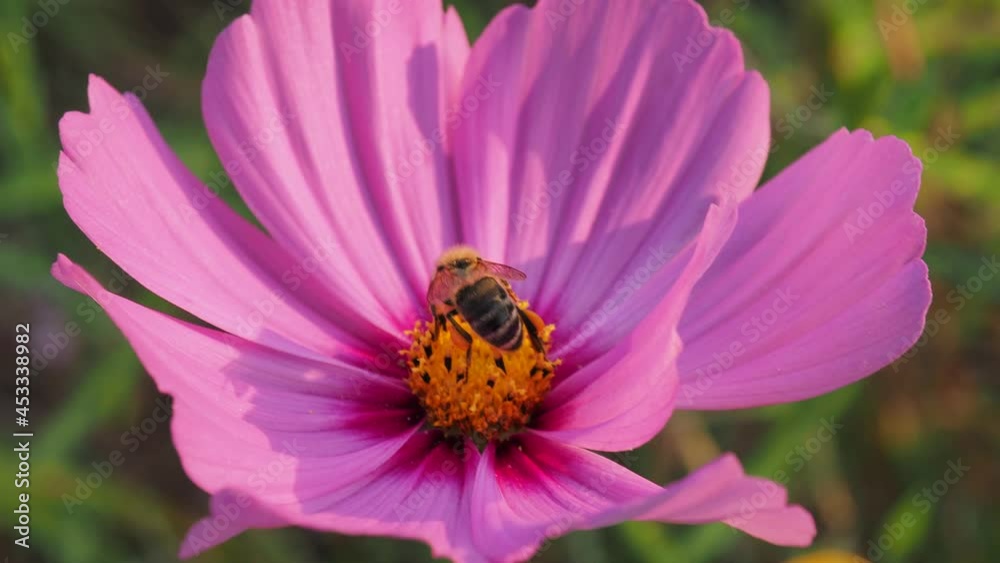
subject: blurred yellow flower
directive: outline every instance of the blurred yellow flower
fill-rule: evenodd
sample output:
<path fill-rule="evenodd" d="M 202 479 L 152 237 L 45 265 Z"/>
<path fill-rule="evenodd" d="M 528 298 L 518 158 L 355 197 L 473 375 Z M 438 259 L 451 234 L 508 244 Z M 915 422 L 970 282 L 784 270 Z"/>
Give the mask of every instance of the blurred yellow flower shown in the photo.
<path fill-rule="evenodd" d="M 823 550 L 800 556 L 787 560 L 786 563 L 869 563 L 867 559 L 846 551 L 836 550 Z"/>

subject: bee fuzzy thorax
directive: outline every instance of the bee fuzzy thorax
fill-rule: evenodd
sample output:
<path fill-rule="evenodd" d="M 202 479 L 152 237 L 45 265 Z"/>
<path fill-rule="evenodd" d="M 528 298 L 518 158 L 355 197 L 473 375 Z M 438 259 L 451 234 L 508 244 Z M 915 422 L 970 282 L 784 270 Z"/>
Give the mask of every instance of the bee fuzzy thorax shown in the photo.
<path fill-rule="evenodd" d="M 461 245 L 450 248 L 441 255 L 436 264 L 438 268 L 446 267 L 450 264 L 464 260 L 471 262 L 476 261 L 479 257 L 478 252 L 470 246 Z"/>
<path fill-rule="evenodd" d="M 512 350 L 500 350 L 477 335 L 463 318 L 456 316 L 456 325 L 472 336 L 470 342 L 455 325 L 445 324 L 436 327 L 434 322 L 418 321 L 413 330 L 406 332 L 412 339 L 411 347 L 402 351 L 409 369 L 408 384 L 427 414 L 427 424 L 448 434 L 469 436 L 478 442 L 501 438 L 526 426 L 549 389 L 555 367 L 560 362 L 547 359 L 554 325 L 547 325 L 521 300 L 516 304 L 535 325 L 543 349 L 539 350 L 531 343 L 526 330 L 520 346 Z"/>

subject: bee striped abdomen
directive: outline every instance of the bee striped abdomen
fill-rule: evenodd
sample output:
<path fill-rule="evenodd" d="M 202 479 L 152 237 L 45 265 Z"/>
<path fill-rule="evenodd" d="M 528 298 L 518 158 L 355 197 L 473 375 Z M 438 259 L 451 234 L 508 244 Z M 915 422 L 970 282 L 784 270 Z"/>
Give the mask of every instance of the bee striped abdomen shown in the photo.
<path fill-rule="evenodd" d="M 455 297 L 455 304 L 458 311 L 478 335 L 493 346 L 503 350 L 516 350 L 522 342 L 522 323 L 516 309 L 516 305 L 505 288 L 495 278 L 485 277 L 473 284 L 465 287 L 458 291 Z"/>

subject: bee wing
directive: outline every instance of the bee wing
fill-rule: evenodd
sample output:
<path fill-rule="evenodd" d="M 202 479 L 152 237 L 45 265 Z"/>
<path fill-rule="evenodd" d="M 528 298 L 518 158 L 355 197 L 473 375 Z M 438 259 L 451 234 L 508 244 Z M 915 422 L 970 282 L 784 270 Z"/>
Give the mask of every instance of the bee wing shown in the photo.
<path fill-rule="evenodd" d="M 485 269 L 485 271 L 492 275 L 506 280 L 515 281 L 523 281 L 527 277 L 525 273 L 512 267 L 497 263 L 481 260 L 481 267 Z"/>
<path fill-rule="evenodd" d="M 427 296 L 427 300 L 429 304 L 441 303 L 449 299 L 451 296 L 454 279 L 454 275 L 446 271 L 440 271 L 435 274 L 428 289 Z"/>

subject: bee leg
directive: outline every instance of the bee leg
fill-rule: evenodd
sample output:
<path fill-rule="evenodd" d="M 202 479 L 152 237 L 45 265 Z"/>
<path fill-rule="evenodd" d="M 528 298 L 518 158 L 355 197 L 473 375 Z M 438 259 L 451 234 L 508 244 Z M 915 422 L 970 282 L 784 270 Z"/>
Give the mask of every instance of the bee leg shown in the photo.
<path fill-rule="evenodd" d="M 429 310 L 430 308 L 431 315 L 434 320 L 433 336 L 436 340 L 440 332 L 440 330 L 443 325 L 445 320 L 444 315 L 439 314 L 436 307 L 434 305 L 430 305 Z"/>
<path fill-rule="evenodd" d="M 445 322 L 445 317 L 442 315 L 434 314 L 434 331 L 433 335 L 435 340 L 438 338 L 441 328 Z"/>
<path fill-rule="evenodd" d="M 458 324 L 454 317 L 458 314 L 457 309 L 454 309 L 447 314 L 447 318 L 455 329 L 457 333 L 465 339 L 468 344 L 466 352 L 466 370 L 471 364 L 472 336 L 465 329 Z"/>
<path fill-rule="evenodd" d="M 458 324 L 454 317 L 458 314 L 458 310 L 453 310 L 446 315 L 447 319 L 462 338 L 467 341 L 471 346 L 472 340 L 472 336 L 462 326 Z"/>
<path fill-rule="evenodd" d="M 524 310 L 517 308 L 518 313 L 524 326 L 527 331 L 533 347 L 536 351 L 545 354 L 544 346 L 539 336 L 538 328 Z"/>

